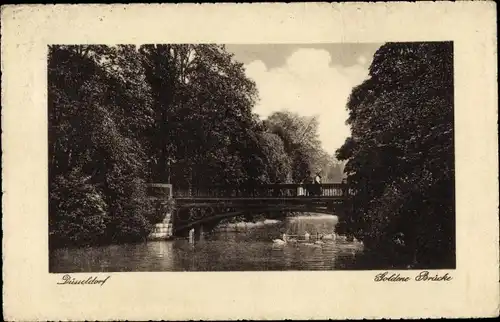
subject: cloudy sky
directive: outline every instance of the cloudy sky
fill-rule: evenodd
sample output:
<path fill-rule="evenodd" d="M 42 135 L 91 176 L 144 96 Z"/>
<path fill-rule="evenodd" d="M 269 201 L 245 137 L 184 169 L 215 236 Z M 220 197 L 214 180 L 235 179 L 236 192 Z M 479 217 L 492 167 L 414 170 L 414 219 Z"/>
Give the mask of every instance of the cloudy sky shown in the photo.
<path fill-rule="evenodd" d="M 254 111 L 263 118 L 276 111 L 287 110 L 306 116 L 318 116 L 319 124 L 319 133 L 324 149 L 332 154 L 340 147 L 349 135 L 349 128 L 345 123 L 348 116 L 346 104 L 349 95 L 353 87 L 361 83 L 367 76 L 369 67 L 375 52 L 382 44 L 330 44 L 302 45 L 282 44 L 276 45 L 266 44 L 264 45 L 226 45 L 226 49 L 235 55 L 235 59 L 245 64 L 247 76 L 255 80 L 259 92 L 260 100 Z"/>

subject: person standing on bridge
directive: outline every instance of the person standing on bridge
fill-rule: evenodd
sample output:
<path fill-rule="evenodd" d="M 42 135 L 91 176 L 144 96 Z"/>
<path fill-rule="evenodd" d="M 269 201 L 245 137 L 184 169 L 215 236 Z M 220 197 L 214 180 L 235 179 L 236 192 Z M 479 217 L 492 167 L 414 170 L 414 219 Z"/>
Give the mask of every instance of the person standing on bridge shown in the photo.
<path fill-rule="evenodd" d="M 315 192 L 318 196 L 322 194 L 321 187 L 321 177 L 320 172 L 317 172 L 315 177 L 314 179 L 314 183 L 316 186 Z"/>
<path fill-rule="evenodd" d="M 304 181 L 303 179 L 300 183 L 299 187 L 297 189 L 297 196 L 304 196 L 305 194 L 303 184 L 304 186 Z"/>

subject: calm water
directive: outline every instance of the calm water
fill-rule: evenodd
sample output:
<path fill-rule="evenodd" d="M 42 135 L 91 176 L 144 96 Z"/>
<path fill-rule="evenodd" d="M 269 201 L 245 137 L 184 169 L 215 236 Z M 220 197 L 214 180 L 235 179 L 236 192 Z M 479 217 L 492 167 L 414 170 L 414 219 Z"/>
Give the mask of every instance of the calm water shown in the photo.
<path fill-rule="evenodd" d="M 312 216 L 291 217 L 282 222 L 235 232 L 216 231 L 192 245 L 185 239 L 169 241 L 152 241 L 143 243 L 72 249 L 59 249 L 50 253 L 50 272 L 58 273 L 81 272 L 153 271 L 218 271 L 293 270 L 323 270 L 350 269 L 355 262 L 356 256 L 362 253 L 364 247 L 358 243 L 339 240 L 324 241 L 321 245 L 314 244 L 316 234 L 329 234 L 334 232 L 337 217 L 316 215 Z M 272 240 L 280 237 L 283 232 L 292 235 L 298 235 L 299 242 L 280 246 L 273 244 Z M 309 243 L 300 240 L 306 231 L 312 236 Z"/>

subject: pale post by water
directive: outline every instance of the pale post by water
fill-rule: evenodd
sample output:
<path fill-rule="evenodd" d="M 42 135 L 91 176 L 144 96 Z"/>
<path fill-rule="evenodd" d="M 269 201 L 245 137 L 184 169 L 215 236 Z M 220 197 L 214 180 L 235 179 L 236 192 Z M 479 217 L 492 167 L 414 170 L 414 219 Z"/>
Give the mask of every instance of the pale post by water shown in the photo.
<path fill-rule="evenodd" d="M 498 179 L 496 123 L 496 39 L 493 3 L 371 4 L 140 5 L 2 6 L 2 127 L 4 195 L 4 312 L 7 320 L 56 320 L 295 319 L 477 317 L 498 315 Z"/>

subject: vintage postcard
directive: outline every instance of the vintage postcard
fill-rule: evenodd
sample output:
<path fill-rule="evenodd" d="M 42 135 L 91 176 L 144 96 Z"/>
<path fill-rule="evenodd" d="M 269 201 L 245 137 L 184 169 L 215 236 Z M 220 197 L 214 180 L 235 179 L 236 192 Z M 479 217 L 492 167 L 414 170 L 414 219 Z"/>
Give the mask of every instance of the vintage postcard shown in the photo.
<path fill-rule="evenodd" d="M 2 130 L 4 318 L 8 320 L 187 320 L 487 317 L 499 314 L 499 269 L 496 11 L 493 1 L 454 3 L 345 3 L 158 5 L 38 5 L 2 6 Z"/>

